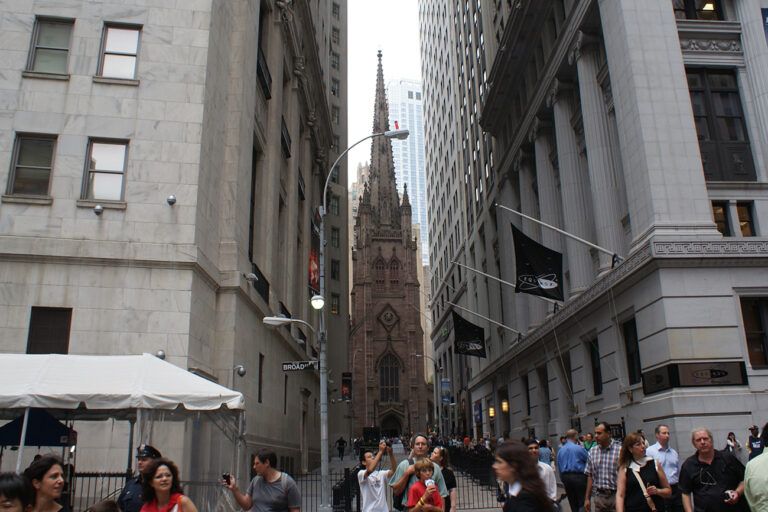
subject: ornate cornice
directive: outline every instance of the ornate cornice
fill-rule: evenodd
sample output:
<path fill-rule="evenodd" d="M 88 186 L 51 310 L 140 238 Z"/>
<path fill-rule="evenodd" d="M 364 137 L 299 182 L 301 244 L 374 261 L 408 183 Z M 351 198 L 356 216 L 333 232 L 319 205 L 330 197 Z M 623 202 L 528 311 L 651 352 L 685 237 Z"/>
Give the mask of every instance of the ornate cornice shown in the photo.
<path fill-rule="evenodd" d="M 688 258 L 692 257 L 699 258 L 716 258 L 724 256 L 742 258 L 750 258 L 756 256 L 768 258 L 768 240 L 737 239 L 739 240 L 705 241 L 693 241 L 687 242 L 679 241 L 663 242 L 659 241 L 653 243 L 653 258 Z"/>
<path fill-rule="evenodd" d="M 568 55 L 568 61 L 570 65 L 574 65 L 581 58 L 583 51 L 589 48 L 594 48 L 599 42 L 598 38 L 579 30 L 575 38 Z"/>
<path fill-rule="evenodd" d="M 742 49 L 740 40 L 735 40 L 704 38 L 694 38 L 686 39 L 680 38 L 681 49 L 685 52 L 687 51 L 694 52 L 724 53 L 741 54 Z"/>
<path fill-rule="evenodd" d="M 552 108 L 557 102 L 560 98 L 563 93 L 569 92 L 574 89 L 571 83 L 564 82 L 557 78 L 554 78 L 552 82 L 546 96 L 546 104 L 548 108 Z"/>
<path fill-rule="evenodd" d="M 528 139 L 530 143 L 534 143 L 539 136 L 543 136 L 545 131 L 549 131 L 552 127 L 550 122 L 544 121 L 540 118 L 536 116 L 533 121 L 529 135 Z"/>

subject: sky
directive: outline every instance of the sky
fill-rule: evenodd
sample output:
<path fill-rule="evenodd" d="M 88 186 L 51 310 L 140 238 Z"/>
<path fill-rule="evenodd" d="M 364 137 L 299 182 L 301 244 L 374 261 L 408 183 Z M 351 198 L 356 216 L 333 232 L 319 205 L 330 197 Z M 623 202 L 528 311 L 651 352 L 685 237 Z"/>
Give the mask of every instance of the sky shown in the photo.
<path fill-rule="evenodd" d="M 418 0 L 348 0 L 348 146 L 371 134 L 377 63 L 377 51 L 382 49 L 385 86 L 389 80 L 402 79 L 421 80 L 418 20 Z M 350 151 L 348 161 L 349 183 L 356 179 L 356 165 L 370 160 L 370 141 L 365 141 Z"/>

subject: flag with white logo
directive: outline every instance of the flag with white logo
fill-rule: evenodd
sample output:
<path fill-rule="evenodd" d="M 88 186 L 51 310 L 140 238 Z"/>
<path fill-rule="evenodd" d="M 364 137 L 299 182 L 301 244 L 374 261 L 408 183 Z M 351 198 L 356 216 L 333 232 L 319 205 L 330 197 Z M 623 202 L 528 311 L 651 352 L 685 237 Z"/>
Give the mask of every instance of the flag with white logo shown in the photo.
<path fill-rule="evenodd" d="M 550 249 L 528 237 L 513 225 L 511 225 L 513 233 L 516 263 L 516 293 L 526 293 L 541 296 L 560 301 L 564 301 L 563 287 L 562 254 Z"/>
<path fill-rule="evenodd" d="M 454 335 L 455 353 L 458 355 L 465 355 L 486 358 L 486 354 L 484 333 L 484 329 L 462 318 L 456 311 L 452 310 L 452 315 Z"/>

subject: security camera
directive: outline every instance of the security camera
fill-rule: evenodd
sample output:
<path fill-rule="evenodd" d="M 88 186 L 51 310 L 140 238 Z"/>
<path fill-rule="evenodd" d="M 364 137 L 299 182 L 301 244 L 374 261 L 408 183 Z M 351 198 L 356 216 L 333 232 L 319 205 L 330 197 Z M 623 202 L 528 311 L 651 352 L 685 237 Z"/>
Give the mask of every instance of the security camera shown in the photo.
<path fill-rule="evenodd" d="M 98 204 L 94 206 L 93 210 L 96 215 L 99 216 L 102 214 L 104 209 L 102 205 Z"/>
<path fill-rule="evenodd" d="M 238 376 L 243 377 L 246 375 L 246 368 L 242 365 L 238 365 L 234 368 Z"/>
<path fill-rule="evenodd" d="M 177 199 L 175 195 L 172 194 L 168 196 L 166 200 L 169 205 L 172 206 L 177 202 Z"/>
<path fill-rule="evenodd" d="M 162 360 L 165 360 L 166 356 L 166 353 L 163 351 L 165 350 L 159 349 L 161 350 L 157 350 L 155 354 L 156 357 Z"/>

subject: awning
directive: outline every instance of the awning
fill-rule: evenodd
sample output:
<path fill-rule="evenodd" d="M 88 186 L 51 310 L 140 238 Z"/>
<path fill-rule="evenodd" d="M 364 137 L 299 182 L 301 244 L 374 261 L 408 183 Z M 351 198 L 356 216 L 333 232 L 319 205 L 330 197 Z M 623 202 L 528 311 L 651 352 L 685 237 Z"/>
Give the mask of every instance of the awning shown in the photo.
<path fill-rule="evenodd" d="M 31 409 L 28 420 L 28 426 L 25 438 L 24 445 L 31 446 L 62 447 L 76 444 L 77 434 L 74 430 L 64 425 L 43 409 Z M 24 414 L 21 414 L 15 419 L 0 428 L 0 446 L 18 446 L 22 434 Z"/>
<path fill-rule="evenodd" d="M 0 354 L 0 409 L 20 409 L 29 408 L 102 410 L 149 409 L 173 410 L 181 407 L 190 411 L 241 410 L 245 407 L 242 394 L 193 374 L 177 366 L 146 353 L 142 355 L 109 356 Z"/>

